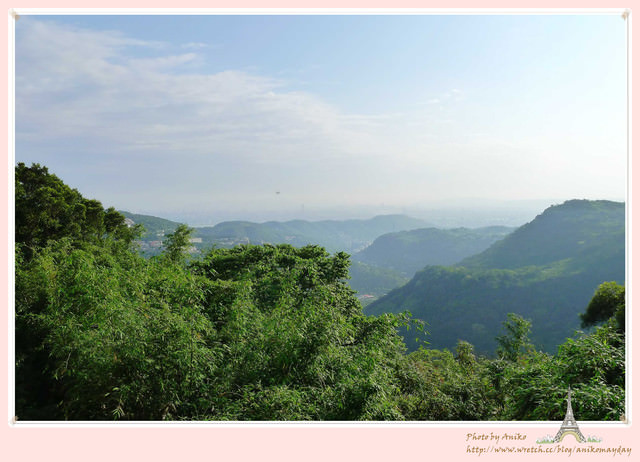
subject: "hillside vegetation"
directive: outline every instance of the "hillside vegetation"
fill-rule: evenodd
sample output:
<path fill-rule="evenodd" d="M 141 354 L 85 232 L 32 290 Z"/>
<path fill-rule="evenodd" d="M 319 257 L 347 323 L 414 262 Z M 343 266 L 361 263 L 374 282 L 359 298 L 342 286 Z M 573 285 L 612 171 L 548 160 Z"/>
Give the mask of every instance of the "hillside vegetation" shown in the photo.
<path fill-rule="evenodd" d="M 551 206 L 532 221 L 518 228 L 514 232 L 485 251 L 463 261 L 458 265 L 473 268 L 486 268 L 513 269 L 529 266 L 543 266 L 553 264 L 559 261 L 578 258 L 583 261 L 594 254 L 624 251 L 625 221 L 625 204 L 620 202 L 604 201 L 571 200 L 559 205 Z"/>
<path fill-rule="evenodd" d="M 430 342 L 436 348 L 452 348 L 460 338 L 473 343 L 479 351 L 486 353 L 493 351 L 496 346 L 493 334 L 510 311 L 533 321 L 532 339 L 537 347 L 552 351 L 579 327 L 579 315 L 589 301 L 598 285 L 605 281 L 616 281 L 623 284 L 625 280 L 625 204 L 605 201 L 574 200 L 550 208 L 485 251 L 450 267 L 427 267 L 416 274 L 410 282 L 367 307 L 367 313 L 375 314 L 408 310 L 417 318 L 424 320 L 431 328 Z"/>
<path fill-rule="evenodd" d="M 405 313 L 367 316 L 347 283 L 350 256 L 343 252 L 331 254 L 319 246 L 251 245 L 209 249 L 203 255 L 187 257 L 193 230 L 182 224 L 165 236 L 161 255 L 144 258 L 135 246 L 144 229 L 128 226 L 123 215 L 93 199 L 88 200 L 42 166 L 18 164 L 15 170 L 16 231 L 15 266 L 15 409 L 19 421 L 188 420 L 246 421 L 459 420 L 561 420 L 564 416 L 566 389 L 572 386 L 574 414 L 583 420 L 619 420 L 625 412 L 624 288 L 614 283 L 602 284 L 584 311 L 582 321 L 594 331 L 566 340 L 553 355 L 535 350 L 529 339 L 530 321 L 509 313 L 495 332 L 497 343 L 493 360 L 476 354 L 472 344 L 459 342 L 451 349 L 438 350 L 426 345 L 408 354 L 401 334 L 419 332 L 421 324 Z"/>
<path fill-rule="evenodd" d="M 461 228 L 449 229 L 425 228 L 386 234 L 379 237 L 368 247 L 353 255 L 353 260 L 397 271 L 406 276 L 411 276 L 417 271 L 428 265 L 450 265 L 456 263 L 465 258 L 476 254 L 486 249 L 492 244 L 510 233 L 514 228 L 494 226 L 474 229 Z"/>

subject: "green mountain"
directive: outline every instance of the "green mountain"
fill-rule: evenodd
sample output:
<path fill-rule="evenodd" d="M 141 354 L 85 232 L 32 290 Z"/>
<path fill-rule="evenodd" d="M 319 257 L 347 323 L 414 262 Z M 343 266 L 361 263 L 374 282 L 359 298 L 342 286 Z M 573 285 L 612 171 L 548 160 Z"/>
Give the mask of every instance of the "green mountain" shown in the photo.
<path fill-rule="evenodd" d="M 284 222 L 272 222 L 258 223 L 243 221 L 230 221 L 221 223 L 212 227 L 197 228 L 195 235 L 202 238 L 205 243 L 215 244 L 219 247 L 232 247 L 239 244 L 287 243 L 297 247 L 312 244 L 319 245 L 332 252 L 339 251 L 355 252 L 370 244 L 376 237 L 389 232 L 425 227 L 426 223 L 422 220 L 402 215 L 384 215 L 365 220 L 329 220 L 312 222 L 301 220 L 295 220 Z"/>
<path fill-rule="evenodd" d="M 409 283 L 368 306 L 367 314 L 377 314 L 410 310 L 414 316 L 428 322 L 428 340 L 434 348 L 453 348 L 459 338 L 468 341 L 480 352 L 489 353 L 495 350 L 495 337 L 501 333 L 501 323 L 507 319 L 507 313 L 513 312 L 533 321 L 531 339 L 537 347 L 552 351 L 579 327 L 578 313 L 583 312 L 597 287 L 603 281 L 625 282 L 625 207 L 623 202 L 573 200 L 549 208 L 531 222 L 521 227 L 483 252 L 450 267 L 430 266 L 417 273 Z"/>
<path fill-rule="evenodd" d="M 142 236 L 138 239 L 139 248 L 142 253 L 147 256 L 151 256 L 160 254 L 162 250 L 163 241 L 166 235 L 173 232 L 180 223 L 150 215 L 136 214 L 124 211 L 118 211 L 126 218 L 128 225 L 136 224 L 140 224 L 144 226 L 145 231 Z"/>
<path fill-rule="evenodd" d="M 602 240 L 611 241 L 624 245 L 624 236 L 625 204 L 620 202 L 602 201 L 572 200 L 559 205 L 550 207 L 531 222 L 519 228 L 509 236 L 481 254 L 471 257 L 460 263 L 461 266 L 483 268 L 500 268 L 511 269 L 534 265 L 545 265 L 564 259 L 592 253 L 604 248 L 610 248 L 614 243 L 607 244 Z"/>
<path fill-rule="evenodd" d="M 513 228 L 498 226 L 473 229 L 464 228 L 448 229 L 425 228 L 386 234 L 379 237 L 369 246 L 363 250 L 353 255 L 353 260 L 394 270 L 406 276 L 410 276 L 427 265 L 452 265 L 467 257 L 479 253 L 514 230 Z"/>
<path fill-rule="evenodd" d="M 290 244 L 296 247 L 308 245 L 319 245 L 331 252 L 344 251 L 351 253 L 358 251 L 370 244 L 374 239 L 383 234 L 398 231 L 423 227 L 427 225 L 426 221 L 402 215 L 383 215 L 369 219 L 331 220 L 313 222 L 301 220 L 282 222 L 273 221 L 262 223 L 243 221 L 226 221 L 211 227 L 196 227 L 193 236 L 195 238 L 194 247 L 198 249 L 209 248 L 214 245 L 220 248 L 229 248 L 242 244 Z M 141 240 L 142 250 L 148 253 L 157 253 L 160 243 L 165 235 L 174 231 L 179 223 L 161 218 L 121 211 L 123 215 L 134 223 L 144 225 L 146 231 Z"/>
<path fill-rule="evenodd" d="M 157 237 L 161 237 L 173 231 L 180 223 L 157 217 L 148 215 L 136 214 L 124 211 L 119 211 L 125 218 L 130 220 L 135 224 L 142 224 L 145 229 L 144 239 L 154 239 Z"/>

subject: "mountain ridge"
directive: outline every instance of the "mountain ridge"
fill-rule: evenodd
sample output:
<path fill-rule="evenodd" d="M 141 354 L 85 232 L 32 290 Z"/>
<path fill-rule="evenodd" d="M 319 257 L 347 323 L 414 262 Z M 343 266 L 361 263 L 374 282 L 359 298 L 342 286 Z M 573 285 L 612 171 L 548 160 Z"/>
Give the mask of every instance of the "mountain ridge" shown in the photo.
<path fill-rule="evenodd" d="M 428 266 L 419 272 L 405 285 L 394 290 L 365 308 L 367 314 L 378 314 L 408 310 L 429 324 L 430 335 L 428 340 L 434 348 L 453 348 L 459 339 L 467 340 L 483 353 L 489 353 L 495 350 L 495 339 L 508 312 L 512 312 L 532 320 L 532 339 L 538 347 L 550 351 L 572 334 L 580 325 L 578 314 L 583 312 L 598 285 L 605 281 L 625 282 L 625 221 L 624 204 L 610 201 L 567 201 L 549 208 L 532 220 L 479 254 L 452 266 Z M 553 239 L 549 239 L 549 230 L 553 231 Z"/>
<path fill-rule="evenodd" d="M 365 247 L 378 236 L 389 232 L 413 229 L 429 225 L 425 220 L 399 214 L 378 215 L 368 219 L 329 220 L 311 221 L 302 220 L 255 222 L 240 220 L 220 222 L 214 226 L 196 227 L 193 236 L 202 240 L 200 247 L 215 245 L 222 247 L 231 247 L 241 244 L 288 243 L 295 246 L 314 244 L 322 246 L 331 252 L 342 251 L 353 253 Z M 133 214 L 129 212 L 120 212 L 131 220 L 135 217 L 146 227 L 147 223 L 152 224 L 152 230 L 147 230 L 147 238 L 151 233 L 160 234 L 172 232 L 179 223 L 149 215 Z"/>
<path fill-rule="evenodd" d="M 352 256 L 354 260 L 398 271 L 406 276 L 411 276 L 417 271 L 428 265 L 449 265 L 454 264 L 465 258 L 483 251 L 495 242 L 516 229 L 512 227 L 496 226 L 476 228 L 464 228 L 464 227 L 445 229 L 430 227 L 384 234 L 376 238 L 371 245 Z"/>

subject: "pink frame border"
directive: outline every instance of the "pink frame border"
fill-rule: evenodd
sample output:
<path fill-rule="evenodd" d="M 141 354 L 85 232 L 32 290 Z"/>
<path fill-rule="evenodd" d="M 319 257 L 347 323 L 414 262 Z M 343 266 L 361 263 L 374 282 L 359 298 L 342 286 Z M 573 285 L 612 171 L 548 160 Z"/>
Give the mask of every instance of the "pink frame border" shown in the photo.
<path fill-rule="evenodd" d="M 8 418 L 0 430 L 1 451 L 5 460 L 111 461 L 115 460 L 276 460 L 280 461 L 317 460 L 456 460 L 479 456 L 468 451 L 468 433 L 520 434 L 526 436 L 526 441 L 512 444 L 524 448 L 537 446 L 534 440 L 547 434 L 555 434 L 559 423 L 524 424 L 520 423 L 424 424 L 258 424 L 119 425 L 79 424 L 48 426 L 15 426 L 9 414 L 9 341 L 0 343 L 2 398 L 0 402 L 0 414 Z M 10 244 L 0 247 L 2 285 L 4 316 L 0 317 L 1 331 L 7 334 L 12 326 L 9 301 L 12 263 L 9 259 L 13 251 L 9 241 L 12 233 L 10 183 L 13 172 L 12 149 L 12 110 L 10 97 L 12 30 L 10 6 L 20 13 L 20 6 L 5 3 L 7 13 L 6 46 L 3 53 L 4 62 L 9 64 L 3 78 L 9 90 L 2 98 L 6 106 L 8 155 L 6 161 L 7 170 L 3 176 L 0 201 L 3 208 L 0 241 Z M 495 1 L 490 3 L 466 0 L 453 2 L 433 1 L 407 1 L 394 5 L 379 0 L 372 2 L 354 1 L 348 2 L 349 12 L 358 12 L 354 8 L 438 8 L 447 13 L 458 7 L 469 13 L 529 13 L 539 8 L 556 9 L 559 4 L 547 0 L 525 4 L 520 1 Z M 254 8 L 258 13 L 273 8 L 342 8 L 345 4 L 333 0 L 320 5 L 303 2 L 283 1 L 207 2 L 196 0 L 180 6 L 199 9 L 212 8 Z M 632 453 L 640 453 L 636 440 L 640 433 L 631 423 L 581 425 L 583 432 L 598 435 L 608 447 L 632 447 Z M 51 11 L 58 8 L 85 8 L 94 5 L 99 13 L 105 6 L 93 2 L 68 1 L 63 4 L 44 0 L 37 3 L 36 7 Z M 603 2 L 570 0 L 562 2 L 559 11 L 575 8 L 601 8 L 607 11 L 617 11 Z M 633 170 L 629 171 L 629 230 L 634 229 L 640 213 L 633 213 L 640 202 L 632 193 Z M 143 0 L 135 3 L 134 8 L 177 8 L 176 2 Z M 629 294 L 640 282 L 637 276 L 630 272 L 635 253 L 629 244 L 628 278 Z M 519 460 L 540 454 L 525 453 L 518 455 L 484 455 L 483 459 Z M 109 3 L 109 8 L 131 8 L 131 3 L 118 0 Z M 640 133 L 637 121 L 633 121 L 631 105 L 629 111 L 631 132 Z M 638 356 L 631 350 L 631 370 L 638 370 Z M 633 21 L 628 21 L 630 36 L 634 43 L 638 35 L 632 33 Z M 635 397 L 639 385 L 631 381 L 631 395 Z M 631 331 L 638 330 L 638 320 L 631 320 Z M 573 457 L 595 457 L 574 453 Z M 636 415 L 635 406 L 631 410 L 631 418 Z M 630 150 L 629 165 L 632 169 L 632 155 Z M 630 60 L 636 67 L 638 60 Z M 625 6 L 618 9 L 623 14 Z M 640 48 L 632 45 L 631 50 Z"/>

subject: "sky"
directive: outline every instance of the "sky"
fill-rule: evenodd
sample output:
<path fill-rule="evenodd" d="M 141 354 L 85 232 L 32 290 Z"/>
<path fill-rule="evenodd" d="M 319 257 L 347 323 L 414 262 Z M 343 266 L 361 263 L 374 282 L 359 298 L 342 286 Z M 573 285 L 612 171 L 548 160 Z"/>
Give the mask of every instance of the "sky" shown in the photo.
<path fill-rule="evenodd" d="M 523 15 L 333 15 L 21 15 L 15 26 L 15 162 L 42 164 L 86 197 L 99 199 L 105 207 L 172 218 L 190 216 L 244 219 L 288 216 L 311 217 L 315 209 L 365 208 L 374 214 L 390 207 L 409 208 L 516 201 L 561 201 L 575 198 L 625 200 L 627 165 L 626 23 L 619 14 Z"/>

